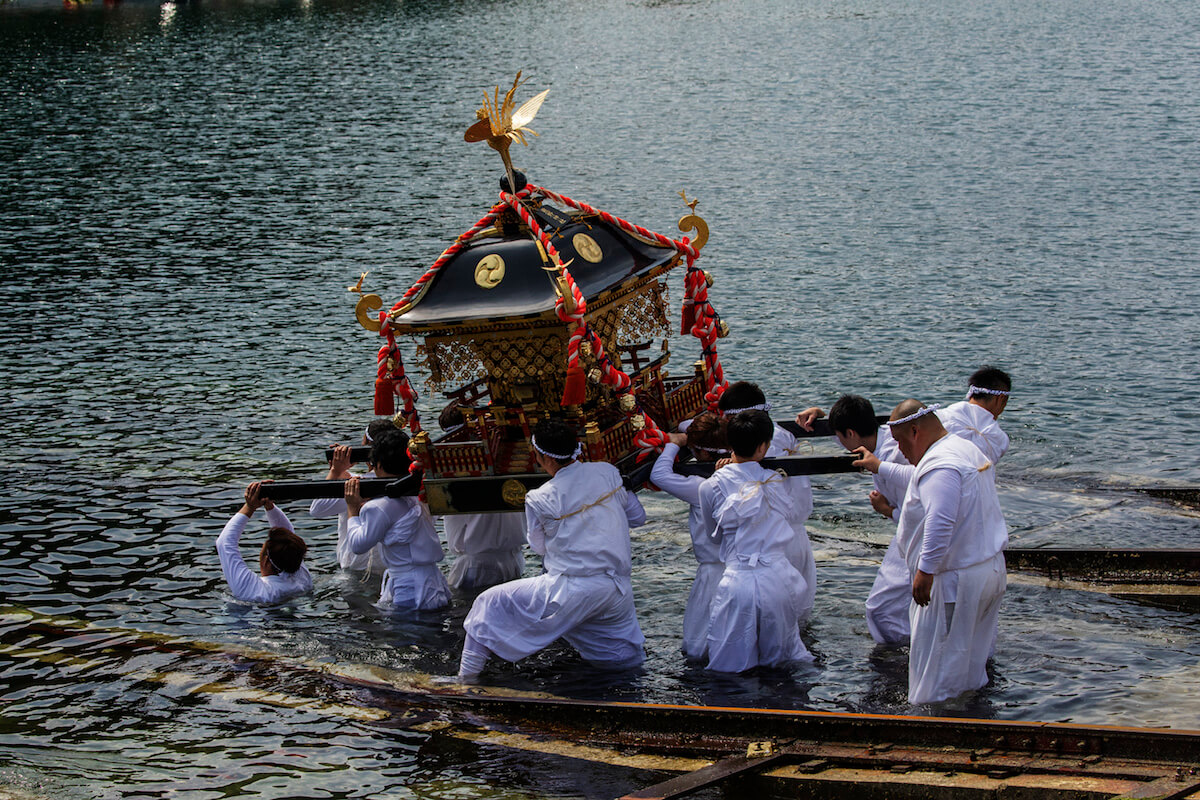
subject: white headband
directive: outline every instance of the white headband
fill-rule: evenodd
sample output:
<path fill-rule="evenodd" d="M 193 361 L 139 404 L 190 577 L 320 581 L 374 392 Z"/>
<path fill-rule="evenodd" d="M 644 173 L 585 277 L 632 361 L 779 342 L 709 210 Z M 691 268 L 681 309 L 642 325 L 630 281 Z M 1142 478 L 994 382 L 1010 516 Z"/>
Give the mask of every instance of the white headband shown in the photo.
<path fill-rule="evenodd" d="M 370 428 L 369 424 L 364 431 L 364 438 L 368 444 L 372 443 L 374 441 L 369 432 Z"/>
<path fill-rule="evenodd" d="M 569 455 L 556 454 L 548 451 L 542 448 L 538 445 L 534 436 L 531 436 L 531 444 L 536 451 L 549 458 L 560 460 L 564 460 L 577 458 L 582 452 L 582 443 L 577 443 L 574 452 Z"/>
<path fill-rule="evenodd" d="M 281 575 L 290 574 L 292 573 L 286 571 L 281 568 L 276 564 L 268 551 L 267 554 L 267 559 L 269 564 Z"/>
<path fill-rule="evenodd" d="M 966 399 L 970 400 L 974 395 L 985 395 L 1006 396 L 1010 396 L 1010 391 L 978 387 L 970 384 Z"/>
<path fill-rule="evenodd" d="M 920 409 L 914 413 L 900 419 L 894 421 L 890 421 L 886 423 L 891 429 L 902 424 L 910 422 L 920 418 L 940 408 L 940 404 L 935 404 Z"/>
<path fill-rule="evenodd" d="M 725 410 L 722 413 L 723 416 L 732 416 L 744 411 L 748 411 L 757 410 L 767 412 L 771 410 L 771 405 L 768 401 L 763 403 L 742 408 L 737 408 Z"/>

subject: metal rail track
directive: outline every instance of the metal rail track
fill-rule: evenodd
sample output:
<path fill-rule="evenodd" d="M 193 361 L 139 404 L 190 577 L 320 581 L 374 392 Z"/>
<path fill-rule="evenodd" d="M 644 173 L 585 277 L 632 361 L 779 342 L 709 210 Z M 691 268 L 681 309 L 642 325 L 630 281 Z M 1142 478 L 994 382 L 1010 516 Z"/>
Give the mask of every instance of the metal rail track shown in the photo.
<path fill-rule="evenodd" d="M 898 797 L 900 783 L 926 798 L 959 797 L 969 788 L 989 796 L 1013 796 L 1017 785 L 1039 797 L 1200 797 L 1200 732 L 1050 723 L 629 703 L 600 703 L 551 698 L 505 696 L 490 690 L 469 688 L 464 691 L 436 690 L 424 696 L 466 713 L 477 724 L 508 729 L 536 729 L 542 736 L 559 737 L 624 753 L 631 750 L 669 756 L 714 759 L 708 766 L 625 795 L 628 799 L 679 798 L 701 789 L 749 778 L 804 783 L 802 796 L 839 797 L 853 783 L 856 796 L 871 796 L 865 786 L 875 783 L 878 796 Z M 364 687 L 387 693 L 392 690 L 362 681 Z"/>
<path fill-rule="evenodd" d="M 657 756 L 658 771 L 688 771 L 629 794 L 627 798 L 677 798 L 714 785 L 742 791 L 748 780 L 765 796 L 854 797 L 1032 797 L 1062 800 L 1125 798 L 1200 798 L 1200 731 L 748 708 L 729 708 L 619 702 L 592 702 L 479 687 L 432 686 L 424 676 L 376 668 L 314 664 L 210 642 L 191 641 L 168 635 L 102 626 L 7 608 L 4 656 L 100 670 L 110 667 L 86 661 L 103 652 L 152 650 L 195 655 L 215 663 L 246 662 L 262 664 L 261 680 L 274 672 L 311 676 L 311 694 L 296 698 L 207 677 L 201 690 L 279 706 L 318 706 L 323 713 L 409 725 L 431 723 L 444 735 L 478 739 L 479 729 L 496 732 L 487 742 L 506 747 L 537 747 L 563 756 L 619 765 L 633 756 Z M 355 695 L 328 694 L 330 683 L 357 691 Z M 290 691 L 304 690 L 310 681 L 287 680 Z M 173 673 L 139 676 L 152 681 L 168 680 Z"/>

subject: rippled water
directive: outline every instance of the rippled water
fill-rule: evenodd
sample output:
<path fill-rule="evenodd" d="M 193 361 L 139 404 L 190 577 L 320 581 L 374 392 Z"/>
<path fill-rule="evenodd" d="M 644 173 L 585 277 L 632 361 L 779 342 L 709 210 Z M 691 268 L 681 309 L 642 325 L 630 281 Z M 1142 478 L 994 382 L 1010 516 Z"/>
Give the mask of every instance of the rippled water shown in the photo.
<path fill-rule="evenodd" d="M 734 332 L 721 348 L 728 374 L 760 380 L 783 413 L 856 390 L 886 408 L 905 396 L 952 401 L 975 365 L 996 362 L 1013 373 L 1017 389 L 1003 420 L 1014 444 L 999 473 L 1015 545 L 1196 547 L 1196 514 L 1101 486 L 1200 483 L 1190 443 L 1200 435 L 1200 416 L 1190 405 L 1198 329 L 1200 12 L 1190 2 L 1058 3 L 761 2 L 399 2 L 58 5 L 13 0 L 0 6 L 0 359 L 4 489 L 0 503 L 0 783 L 64 797 L 113 797 L 612 796 L 652 782 L 656 776 L 481 745 L 371 714 L 372 698 L 306 673 L 296 665 L 365 663 L 435 673 L 453 669 L 468 597 L 448 613 L 414 620 L 383 615 L 370 604 L 378 590 L 336 573 L 332 531 L 289 508 L 311 547 L 316 593 L 282 609 L 253 609 L 228 601 L 211 545 L 248 479 L 320 476 L 323 445 L 356 437 L 369 413 L 376 342 L 354 323 L 346 286 L 369 268 L 368 285 L 390 302 L 493 201 L 500 163 L 487 148 L 461 142 L 483 89 L 525 68 L 531 92 L 551 88 L 532 147 L 514 155 L 535 182 L 670 234 L 684 188 L 713 228 L 704 260 L 717 277 L 712 297 Z M 648 643 L 644 672 L 600 677 L 562 649 L 490 673 L 497 684 L 579 697 L 906 713 L 902 654 L 873 651 L 860 612 L 888 527 L 870 515 L 859 476 L 820 477 L 812 529 L 820 563 L 818 608 L 805 638 L 819 661 L 789 672 L 717 680 L 679 659 L 679 624 L 693 567 L 682 506 L 661 496 L 644 496 L 651 521 L 635 533 L 635 588 Z M 992 686 L 949 714 L 1192 728 L 1200 711 L 1196 615 L 1014 581 L 1006 598 Z M 151 646 L 147 633 L 264 651 L 259 661 Z M 676 343 L 676 371 L 692 358 L 691 344 Z M 67 619 L 95 623 L 78 636 Z"/>

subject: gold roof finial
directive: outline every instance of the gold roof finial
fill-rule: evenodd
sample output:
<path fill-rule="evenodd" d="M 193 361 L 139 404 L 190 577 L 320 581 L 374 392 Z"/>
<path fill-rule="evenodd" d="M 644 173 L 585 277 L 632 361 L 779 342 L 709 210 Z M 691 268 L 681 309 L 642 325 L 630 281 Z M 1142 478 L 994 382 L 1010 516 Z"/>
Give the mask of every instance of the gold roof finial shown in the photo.
<path fill-rule="evenodd" d="M 694 236 L 690 244 L 698 251 L 706 244 L 709 234 L 708 227 L 704 220 L 695 213 L 696 208 L 699 203 L 698 199 L 688 200 L 685 189 L 677 192 L 691 212 L 679 220 L 678 227 L 681 232 L 694 231 Z"/>
<path fill-rule="evenodd" d="M 500 153 L 509 179 L 510 190 L 514 193 L 518 190 L 509 153 L 511 142 L 516 141 L 529 146 L 524 134 L 539 135 L 527 127 L 535 117 L 549 90 L 545 90 L 524 103 L 514 111 L 514 94 L 522 82 L 519 70 L 512 86 L 501 101 L 498 85 L 490 98 L 485 91 L 483 105 L 476 113 L 478 120 L 463 134 L 466 142 L 485 141 L 495 150 Z"/>

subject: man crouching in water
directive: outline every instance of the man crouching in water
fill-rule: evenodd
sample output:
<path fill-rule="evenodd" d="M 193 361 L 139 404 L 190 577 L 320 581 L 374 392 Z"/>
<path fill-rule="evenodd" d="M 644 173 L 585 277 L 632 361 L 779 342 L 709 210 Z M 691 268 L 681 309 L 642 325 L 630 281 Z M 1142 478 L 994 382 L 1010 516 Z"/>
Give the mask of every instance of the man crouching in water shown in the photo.
<path fill-rule="evenodd" d="M 216 541 L 216 547 L 224 576 L 232 594 L 240 601 L 273 604 L 307 593 L 314 587 L 311 576 L 302 562 L 307 550 L 306 543 L 297 535 L 285 514 L 269 499 L 262 496 L 263 483 L 253 482 L 245 489 L 243 506 L 227 523 Z M 259 574 L 255 574 L 248 568 L 239 551 L 239 541 L 254 511 L 261 507 L 265 508 L 268 521 L 272 526 L 259 554 Z"/>
<path fill-rule="evenodd" d="M 464 622 L 466 636 L 458 675 L 438 682 L 474 683 L 491 655 L 513 662 L 542 650 L 561 637 L 586 660 L 596 665 L 621 669 L 639 666 L 644 659 L 644 636 L 637 622 L 631 583 L 630 527 L 642 524 L 646 515 L 635 495 L 624 488 L 619 471 L 607 462 L 578 462 L 581 449 L 574 429 L 561 420 L 545 419 L 537 424 L 531 440 L 536 462 L 552 478 L 525 496 L 525 511 L 530 549 L 544 558 L 545 574 L 491 587 L 478 596 Z"/>

